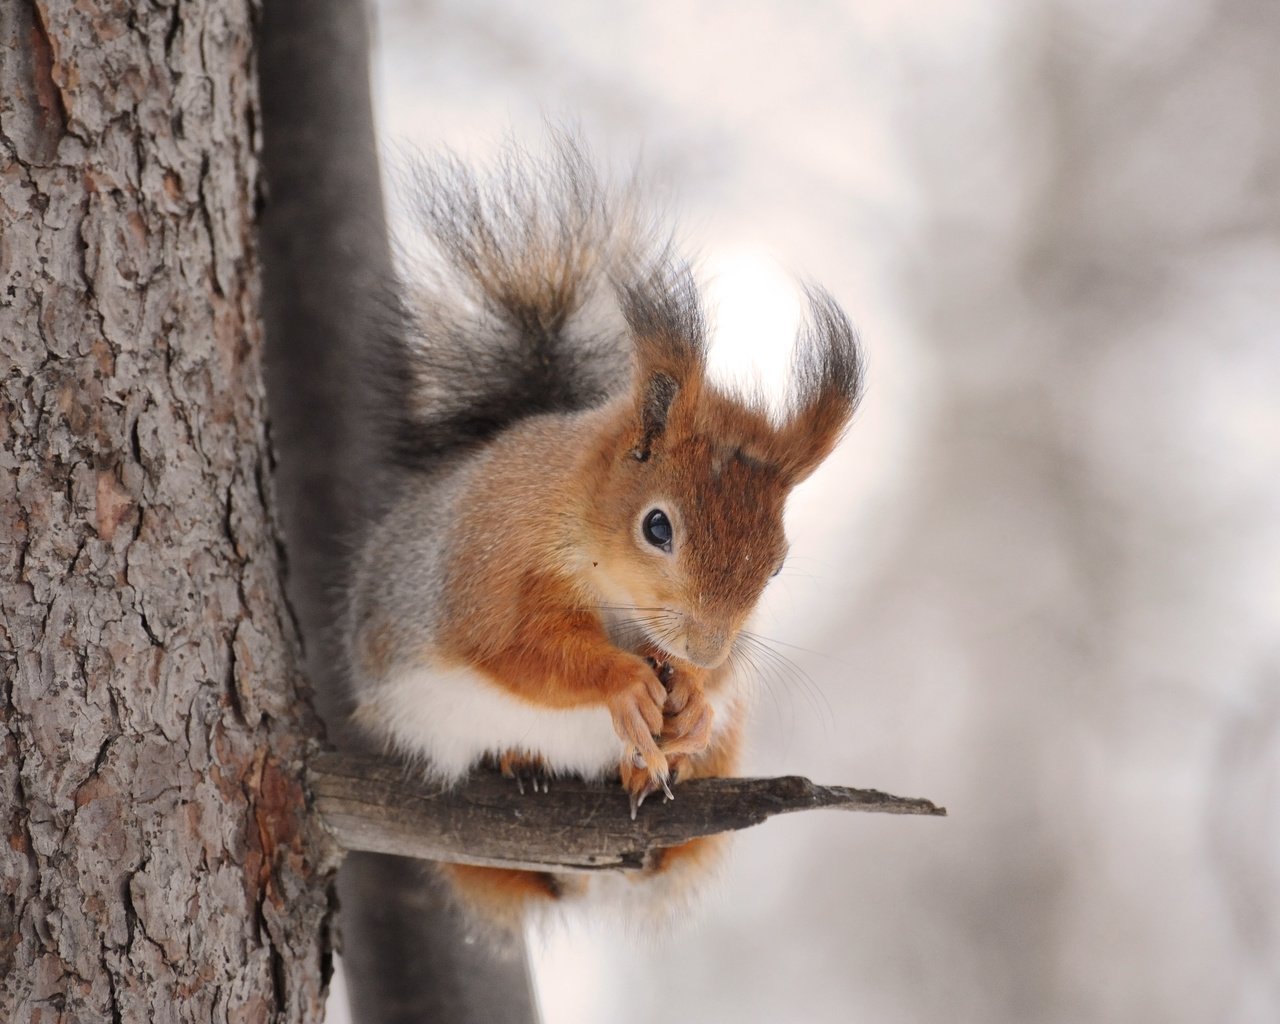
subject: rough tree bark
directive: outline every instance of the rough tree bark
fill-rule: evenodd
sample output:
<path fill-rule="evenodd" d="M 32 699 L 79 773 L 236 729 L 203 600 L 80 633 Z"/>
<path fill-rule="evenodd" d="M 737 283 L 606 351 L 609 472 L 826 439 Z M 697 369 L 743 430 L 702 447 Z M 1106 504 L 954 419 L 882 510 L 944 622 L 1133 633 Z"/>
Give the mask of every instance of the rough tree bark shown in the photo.
<path fill-rule="evenodd" d="M 271 520 L 261 377 L 254 211 L 259 186 L 253 4 L 248 0 L 166 3 L 5 0 L 0 6 L 0 525 L 5 537 L 0 587 L 0 1021 L 295 1021 L 319 1019 L 329 964 L 325 866 L 303 805 L 302 769 L 315 726 L 303 696 L 295 632 L 279 586 L 279 534 Z"/>

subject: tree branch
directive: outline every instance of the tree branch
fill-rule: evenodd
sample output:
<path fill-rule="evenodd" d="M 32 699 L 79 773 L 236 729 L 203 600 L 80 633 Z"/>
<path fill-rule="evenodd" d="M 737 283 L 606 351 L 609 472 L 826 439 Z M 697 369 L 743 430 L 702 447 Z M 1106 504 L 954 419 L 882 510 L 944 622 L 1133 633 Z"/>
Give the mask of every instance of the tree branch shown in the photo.
<path fill-rule="evenodd" d="M 548 792 L 520 792 L 516 784 L 495 771 L 478 772 L 451 789 L 415 778 L 415 768 L 399 761 L 328 752 L 311 761 L 311 789 L 316 808 L 341 847 L 348 851 L 366 851 L 461 863 L 555 871 L 638 870 L 650 863 L 656 851 L 696 838 L 751 827 L 775 815 L 822 808 L 901 814 L 943 816 L 946 811 L 927 800 L 899 797 L 873 790 L 818 785 L 803 777 L 698 779 L 681 784 L 670 804 L 652 796 L 632 821 L 627 798 L 616 784 L 590 783 L 574 778 L 556 779 Z"/>

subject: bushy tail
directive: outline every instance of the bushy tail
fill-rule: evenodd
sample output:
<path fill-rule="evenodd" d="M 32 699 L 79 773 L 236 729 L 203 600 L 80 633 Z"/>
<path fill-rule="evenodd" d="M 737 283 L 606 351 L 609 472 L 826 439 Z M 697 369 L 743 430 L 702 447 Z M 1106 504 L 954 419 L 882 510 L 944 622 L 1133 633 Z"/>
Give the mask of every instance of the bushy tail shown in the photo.
<path fill-rule="evenodd" d="M 380 353 L 381 414 L 393 458 L 401 465 L 425 469 L 531 415 L 583 409 L 628 386 L 633 346 L 616 297 L 635 281 L 651 279 L 670 262 L 670 244 L 651 233 L 629 196 L 610 194 L 573 140 L 560 138 L 546 157 L 509 145 L 492 173 L 479 176 L 453 157 L 418 160 L 409 174 L 420 236 L 402 246 L 398 314 Z"/>

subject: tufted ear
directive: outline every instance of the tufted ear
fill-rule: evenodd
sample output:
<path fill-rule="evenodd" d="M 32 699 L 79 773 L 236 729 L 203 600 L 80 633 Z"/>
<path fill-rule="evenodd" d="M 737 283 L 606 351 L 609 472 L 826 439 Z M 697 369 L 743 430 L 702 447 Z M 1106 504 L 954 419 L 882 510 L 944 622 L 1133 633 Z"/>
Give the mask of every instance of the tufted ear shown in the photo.
<path fill-rule="evenodd" d="M 805 289 L 809 305 L 807 321 L 798 338 L 788 418 L 775 435 L 774 460 L 792 486 L 805 479 L 832 450 L 852 418 L 863 392 L 865 365 L 857 333 L 833 298 L 823 289 L 811 285 Z"/>
<path fill-rule="evenodd" d="M 632 330 L 635 356 L 634 398 L 637 411 L 636 442 L 631 452 L 640 461 L 644 461 L 671 436 L 690 426 L 704 378 L 706 358 L 706 326 L 700 298 L 688 265 L 665 262 L 638 281 L 620 287 L 623 312 Z"/>

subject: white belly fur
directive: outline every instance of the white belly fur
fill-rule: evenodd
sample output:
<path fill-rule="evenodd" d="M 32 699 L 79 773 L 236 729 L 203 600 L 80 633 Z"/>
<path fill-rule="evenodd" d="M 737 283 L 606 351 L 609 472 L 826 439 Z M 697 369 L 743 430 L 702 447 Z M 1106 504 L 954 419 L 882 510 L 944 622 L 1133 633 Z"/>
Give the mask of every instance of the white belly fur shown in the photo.
<path fill-rule="evenodd" d="M 455 782 L 487 754 L 521 751 L 540 756 L 553 772 L 596 778 L 615 770 L 625 751 L 604 706 L 560 710 L 540 708 L 521 700 L 479 674 L 462 668 L 438 671 L 415 669 L 395 677 L 368 695 L 355 714 L 359 720 L 390 740 L 394 747 L 408 756 L 426 758 L 432 775 L 446 782 Z M 715 715 L 713 729 L 726 723 L 733 697 L 729 692 L 709 695 Z"/>

